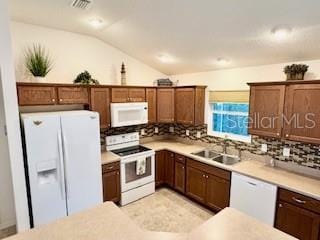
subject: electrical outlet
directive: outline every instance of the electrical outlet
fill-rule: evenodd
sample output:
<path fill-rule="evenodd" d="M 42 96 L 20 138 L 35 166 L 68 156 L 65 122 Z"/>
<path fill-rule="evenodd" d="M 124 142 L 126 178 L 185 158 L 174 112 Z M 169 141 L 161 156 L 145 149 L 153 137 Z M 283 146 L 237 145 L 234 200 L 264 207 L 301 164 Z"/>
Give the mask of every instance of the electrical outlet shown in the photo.
<path fill-rule="evenodd" d="M 145 129 L 141 129 L 141 134 L 142 136 L 145 135 Z"/>
<path fill-rule="evenodd" d="M 155 133 L 157 134 L 159 131 L 158 127 L 155 127 L 154 130 Z"/>
<path fill-rule="evenodd" d="M 186 136 L 189 136 L 190 135 L 190 131 L 188 130 L 186 130 Z"/>
<path fill-rule="evenodd" d="M 174 132 L 174 127 L 172 126 L 170 127 L 169 128 L 169 132 L 172 133 Z"/>
<path fill-rule="evenodd" d="M 289 157 L 290 155 L 290 148 L 285 147 L 284 149 L 283 147 L 283 156 L 285 157 Z"/>
<path fill-rule="evenodd" d="M 197 138 L 201 138 L 201 131 L 197 131 L 196 136 Z"/>
<path fill-rule="evenodd" d="M 261 144 L 261 151 L 263 152 L 267 152 L 268 151 L 268 147 L 267 144 Z"/>

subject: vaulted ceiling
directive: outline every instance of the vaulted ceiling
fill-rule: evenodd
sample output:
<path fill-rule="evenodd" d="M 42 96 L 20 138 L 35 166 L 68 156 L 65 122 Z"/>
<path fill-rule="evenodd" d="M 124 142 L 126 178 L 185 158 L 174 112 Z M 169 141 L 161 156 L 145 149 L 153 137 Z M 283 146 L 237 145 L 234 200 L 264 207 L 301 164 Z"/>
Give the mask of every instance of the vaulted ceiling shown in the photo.
<path fill-rule="evenodd" d="M 205 71 L 223 68 L 229 68 L 297 61 L 320 59 L 320 1 L 310 0 L 270 0 L 266 1 L 248 0 L 230 0 L 226 1 L 216 0 L 93 0 L 91 7 L 87 10 L 70 7 L 72 0 L 9 0 L 12 21 L 13 20 L 90 35 L 98 38 L 120 49 L 130 55 L 167 74 L 175 74 Z M 281 41 L 276 40 L 271 32 L 276 26 L 285 26 L 292 30 L 287 38 Z M 93 28 L 89 22 L 94 19 L 100 19 L 103 23 L 97 28 Z M 227 62 L 217 62 L 218 58 L 226 58 Z"/>

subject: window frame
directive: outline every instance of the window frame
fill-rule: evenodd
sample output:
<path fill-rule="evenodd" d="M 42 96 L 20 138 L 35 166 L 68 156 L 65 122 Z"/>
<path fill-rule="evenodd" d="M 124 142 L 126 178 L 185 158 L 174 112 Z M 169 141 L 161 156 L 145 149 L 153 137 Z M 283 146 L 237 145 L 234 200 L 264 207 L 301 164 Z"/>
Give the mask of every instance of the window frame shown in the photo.
<path fill-rule="evenodd" d="M 209 102 L 209 111 L 208 122 L 207 135 L 208 135 L 225 139 L 228 139 L 243 142 L 247 143 L 251 143 L 252 137 L 250 134 L 247 136 L 240 135 L 231 133 L 228 133 L 213 131 L 213 116 L 214 112 L 213 107 L 214 102 Z M 225 103 L 240 104 L 244 104 L 244 103 L 232 102 L 222 102 Z M 249 104 L 247 103 L 245 103 L 245 104 Z M 249 111 L 248 114 L 249 116 Z M 222 110 L 221 112 L 223 112 Z M 226 112 L 228 112 L 227 110 Z"/>

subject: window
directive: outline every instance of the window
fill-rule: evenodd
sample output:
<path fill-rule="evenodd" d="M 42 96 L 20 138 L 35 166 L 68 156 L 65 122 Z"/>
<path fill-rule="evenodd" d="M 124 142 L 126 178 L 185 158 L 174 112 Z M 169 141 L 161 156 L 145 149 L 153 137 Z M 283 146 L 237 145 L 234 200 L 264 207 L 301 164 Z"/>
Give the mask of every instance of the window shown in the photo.
<path fill-rule="evenodd" d="M 248 133 L 248 119 L 249 105 L 248 103 L 224 102 L 217 102 L 215 103 L 210 103 L 210 117 L 208 127 L 208 134 L 219 137 L 227 138 L 239 141 L 250 142 L 252 137 Z"/>

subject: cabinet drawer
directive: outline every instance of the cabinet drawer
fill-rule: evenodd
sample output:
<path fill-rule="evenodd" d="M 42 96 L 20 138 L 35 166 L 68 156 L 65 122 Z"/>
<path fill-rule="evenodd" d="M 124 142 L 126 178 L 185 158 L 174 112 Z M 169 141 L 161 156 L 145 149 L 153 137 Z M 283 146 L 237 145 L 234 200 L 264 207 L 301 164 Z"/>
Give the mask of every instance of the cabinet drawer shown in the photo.
<path fill-rule="evenodd" d="M 111 163 L 103 165 L 102 168 L 103 173 L 107 172 L 116 171 L 114 170 L 119 170 L 120 168 L 120 163 L 118 162 L 113 162 L 115 163 Z"/>
<path fill-rule="evenodd" d="M 185 164 L 185 156 L 181 155 L 176 153 L 175 156 L 175 161 L 177 161 L 183 164 Z"/>
<path fill-rule="evenodd" d="M 189 159 L 188 158 L 187 163 L 188 165 L 210 174 L 224 179 L 230 181 L 231 177 L 231 173 L 230 172 L 216 167 L 201 163 L 200 162 Z"/>
<path fill-rule="evenodd" d="M 283 200 L 284 201 L 300 207 L 306 209 L 310 210 L 319 214 L 320 214 L 320 201 L 317 200 L 303 195 L 298 193 L 293 192 L 288 190 L 283 189 L 279 189 L 279 199 Z"/>

